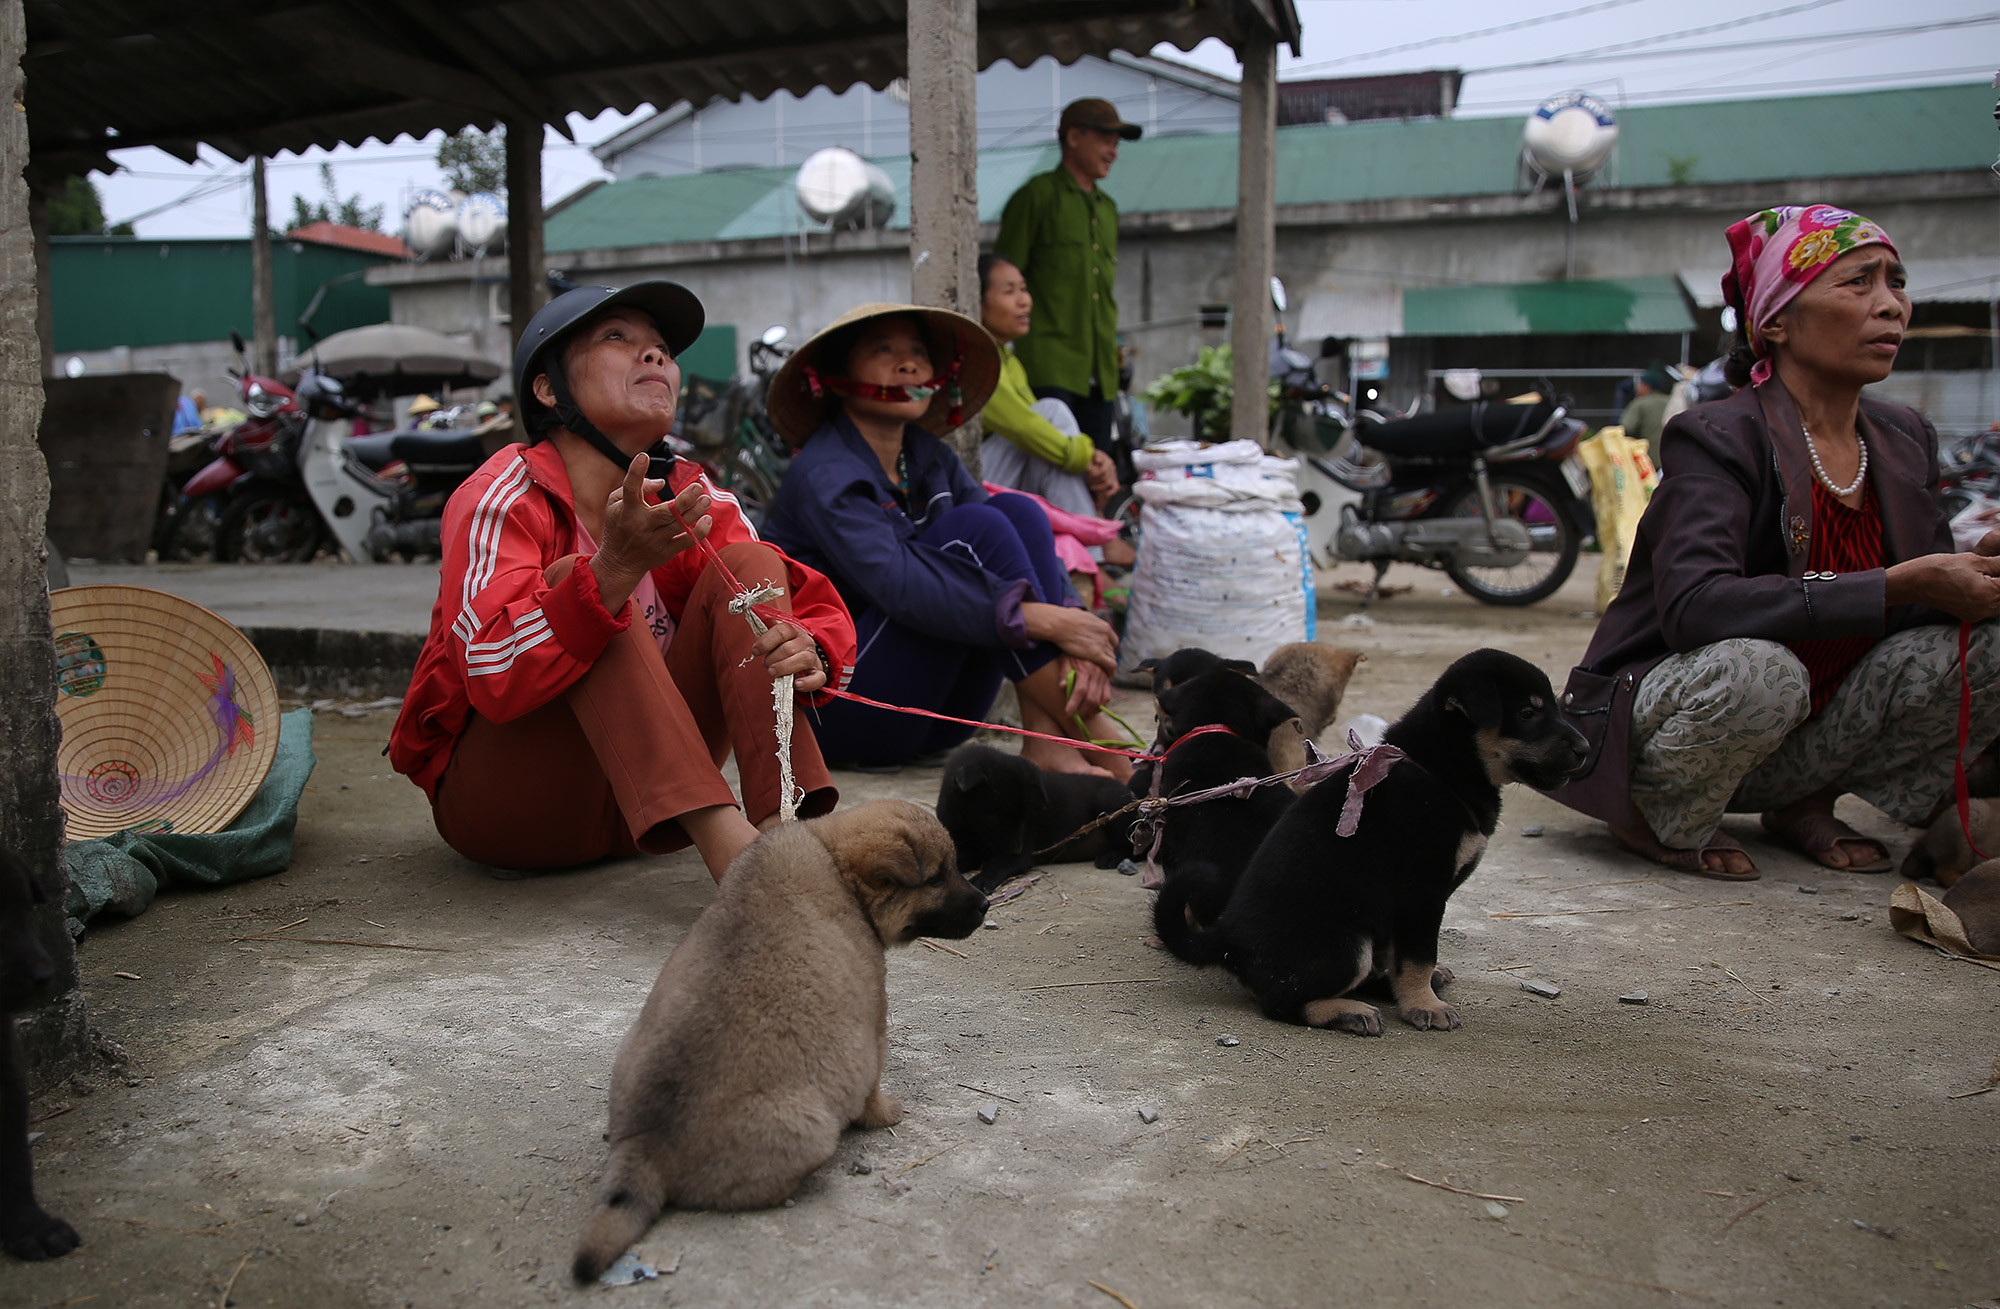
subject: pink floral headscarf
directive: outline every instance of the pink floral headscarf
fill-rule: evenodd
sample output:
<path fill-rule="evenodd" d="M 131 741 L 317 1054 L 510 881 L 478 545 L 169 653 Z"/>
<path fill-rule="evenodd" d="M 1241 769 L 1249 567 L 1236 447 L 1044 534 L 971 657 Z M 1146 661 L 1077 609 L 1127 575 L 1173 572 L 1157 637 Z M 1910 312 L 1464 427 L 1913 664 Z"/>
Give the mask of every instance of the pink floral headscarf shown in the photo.
<path fill-rule="evenodd" d="M 1783 206 L 1758 212 L 1730 226 L 1726 233 L 1732 255 L 1732 267 L 1721 280 L 1725 302 L 1737 311 L 1756 359 L 1751 375 L 1754 386 L 1770 379 L 1772 367 L 1762 333 L 1779 312 L 1838 257 L 1855 248 L 1879 243 L 1901 258 L 1886 232 L 1872 221 L 1836 206 Z"/>

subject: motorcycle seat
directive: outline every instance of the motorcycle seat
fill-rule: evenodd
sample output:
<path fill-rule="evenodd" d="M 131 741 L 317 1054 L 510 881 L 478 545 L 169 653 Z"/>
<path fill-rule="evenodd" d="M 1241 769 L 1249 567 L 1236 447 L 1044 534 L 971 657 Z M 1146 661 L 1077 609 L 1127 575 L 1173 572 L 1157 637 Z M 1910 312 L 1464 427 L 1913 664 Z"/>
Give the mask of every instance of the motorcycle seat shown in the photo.
<path fill-rule="evenodd" d="M 390 463 L 399 460 L 410 466 L 436 467 L 461 466 L 469 469 L 478 467 L 487 458 L 483 442 L 478 435 L 466 431 L 404 430 L 347 438 L 346 450 L 371 471 L 378 471 Z"/>
<path fill-rule="evenodd" d="M 1417 457 L 1466 456 L 1528 436 L 1544 427 L 1556 410 L 1553 402 L 1545 401 L 1532 405 L 1476 404 L 1358 428 L 1357 434 L 1365 445 L 1390 456 Z"/>

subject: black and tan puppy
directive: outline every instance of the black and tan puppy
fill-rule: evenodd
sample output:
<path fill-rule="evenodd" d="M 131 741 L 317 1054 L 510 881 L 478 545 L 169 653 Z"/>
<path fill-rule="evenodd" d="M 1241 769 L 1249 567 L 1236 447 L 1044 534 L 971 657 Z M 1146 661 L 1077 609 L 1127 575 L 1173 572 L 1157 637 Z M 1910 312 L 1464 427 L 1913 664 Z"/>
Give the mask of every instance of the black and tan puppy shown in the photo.
<path fill-rule="evenodd" d="M 1111 868 L 1130 852 L 1130 817 L 1107 823 L 1073 840 L 1063 840 L 1094 820 L 1126 806 L 1134 799 L 1126 784 L 1098 774 L 1049 773 L 1022 757 L 977 744 L 960 746 L 946 762 L 936 805 L 937 814 L 952 837 L 959 867 L 977 889 L 987 893 L 1036 864 L 1038 851 L 1048 850 L 1043 859 L 1056 864 L 1089 859 Z"/>
<path fill-rule="evenodd" d="M 1271 774 L 1266 744 L 1273 730 L 1293 718 L 1293 711 L 1244 674 L 1219 666 L 1170 688 L 1161 695 L 1163 735 L 1171 742 L 1161 768 L 1160 796 L 1172 796 Z M 1170 808 L 1164 822 L 1159 861 L 1165 880 L 1154 902 L 1156 932 L 1168 943 L 1189 930 L 1189 922 L 1208 924 L 1221 912 L 1248 859 L 1295 798 L 1285 786 L 1270 785 L 1200 803 Z M 1225 731 L 1200 733 L 1202 727 L 1221 727 Z M 1142 785 L 1135 770 L 1134 790 Z"/>
<path fill-rule="evenodd" d="M 1160 935 L 1184 959 L 1227 966 L 1254 992 L 1265 1015 L 1281 1021 L 1380 1035 L 1381 1015 L 1351 993 L 1375 976 L 1387 975 L 1403 1019 L 1421 1029 L 1456 1029 L 1460 1015 L 1434 993 L 1438 936 L 1448 897 L 1475 868 L 1498 821 L 1502 785 L 1516 780 L 1543 790 L 1558 785 L 1583 763 L 1586 742 L 1556 712 L 1554 694 L 1545 673 L 1512 654 L 1486 648 L 1459 658 L 1385 737 L 1407 757 L 1366 793 L 1357 831 L 1346 839 L 1336 833 L 1351 774 L 1343 773 L 1312 788 L 1283 815 L 1260 847 L 1212 930 Z"/>
<path fill-rule="evenodd" d="M 25 1061 L 11 1014 L 42 999 L 54 975 L 54 962 L 34 933 L 34 908 L 46 899 L 24 863 L 9 849 L 0 845 L 0 1245 L 17 1258 L 36 1260 L 64 1255 L 80 1245 L 80 1237 L 68 1223 L 43 1211 L 34 1199 L 28 1127 L 28 1095 Z"/>
<path fill-rule="evenodd" d="M 1944 887 L 1951 887 L 1964 874 L 1982 860 L 1968 841 L 1956 807 L 1952 806 L 1939 816 L 1908 853 L 1901 869 L 1902 876 L 1914 882 L 1932 876 Z M 1968 804 L 1967 819 L 1971 829 L 1972 840 L 1982 852 L 2000 851 L 2000 799 L 1971 799 Z"/>
<path fill-rule="evenodd" d="M 610 1091 L 610 1152 L 597 1207 L 584 1226 L 572 1267 L 578 1280 L 594 1279 L 649 1227 L 664 1207 L 735 1210 L 777 1206 L 832 1155 L 845 1127 L 881 1128 L 900 1121 L 902 1107 L 880 1086 L 887 1046 L 884 948 L 924 936 L 964 938 L 981 925 L 987 900 L 958 874 L 950 837 L 932 814 L 905 802 L 884 800 L 810 821 L 784 825 L 760 837 L 730 865 L 712 902 L 669 957 L 617 1058 Z"/>

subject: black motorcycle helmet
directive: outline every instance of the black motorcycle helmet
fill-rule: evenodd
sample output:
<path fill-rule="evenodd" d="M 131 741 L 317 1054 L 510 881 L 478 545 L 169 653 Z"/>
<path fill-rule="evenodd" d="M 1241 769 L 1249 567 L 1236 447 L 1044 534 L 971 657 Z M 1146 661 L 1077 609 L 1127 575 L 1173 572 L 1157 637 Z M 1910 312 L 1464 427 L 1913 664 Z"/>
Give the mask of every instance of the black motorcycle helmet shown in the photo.
<path fill-rule="evenodd" d="M 582 286 L 560 294 L 534 316 L 521 335 L 513 358 L 513 389 L 519 417 L 532 442 L 561 426 L 585 440 L 623 469 L 630 460 L 583 415 L 572 399 L 560 360 L 560 348 L 572 330 L 604 309 L 625 304 L 650 316 L 662 335 L 670 355 L 677 359 L 700 335 L 706 316 L 698 297 L 681 285 L 663 280 L 647 280 L 619 288 L 607 286 Z M 531 381 L 538 375 L 547 374 L 556 402 L 553 407 L 543 404 L 534 393 Z"/>

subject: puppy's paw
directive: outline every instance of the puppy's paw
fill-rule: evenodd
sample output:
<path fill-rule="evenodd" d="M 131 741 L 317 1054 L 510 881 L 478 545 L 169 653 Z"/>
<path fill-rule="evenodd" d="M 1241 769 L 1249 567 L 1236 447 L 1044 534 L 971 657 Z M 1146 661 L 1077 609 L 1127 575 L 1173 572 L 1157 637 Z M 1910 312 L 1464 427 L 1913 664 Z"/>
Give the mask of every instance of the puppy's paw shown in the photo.
<path fill-rule="evenodd" d="M 1449 967 L 1440 964 L 1433 967 L 1431 982 L 1433 990 L 1455 980 L 1455 974 Z"/>
<path fill-rule="evenodd" d="M 1381 1036 L 1384 1029 L 1379 1011 L 1372 1005 L 1341 997 L 1312 1001 L 1303 1006 L 1302 1013 L 1306 1025 L 1343 1031 L 1362 1036 Z"/>
<path fill-rule="evenodd" d="M 1420 1030 L 1452 1030 L 1461 1026 L 1461 1018 L 1454 1006 L 1434 998 L 1427 1002 L 1416 1002 L 1404 1004 L 1399 1007 L 1400 1016 L 1412 1026 Z"/>
<path fill-rule="evenodd" d="M 870 1092 L 860 1117 L 857 1121 L 859 1126 L 865 1129 L 879 1129 L 893 1126 L 902 1121 L 904 1114 L 903 1107 L 895 1097 L 885 1092 L 879 1086 Z"/>
<path fill-rule="evenodd" d="M 24 1212 L 8 1216 L 0 1227 L 0 1244 L 9 1254 L 24 1260 L 38 1260 L 59 1257 L 72 1251 L 82 1243 L 80 1237 L 68 1223 L 34 1206 Z"/>

